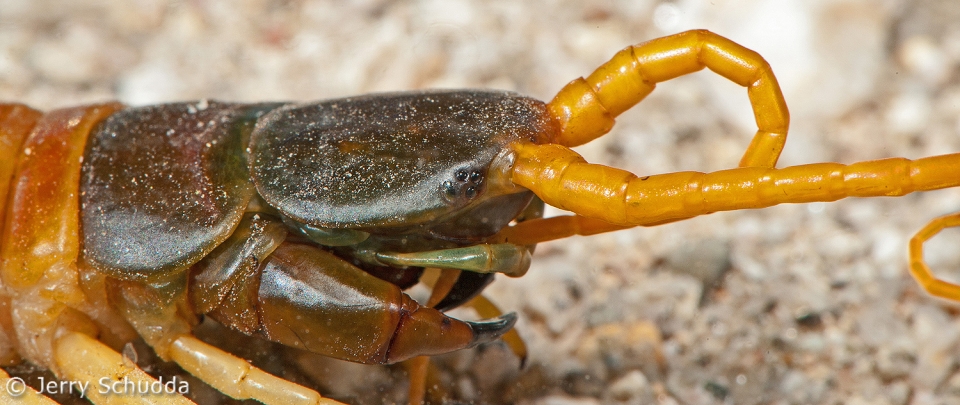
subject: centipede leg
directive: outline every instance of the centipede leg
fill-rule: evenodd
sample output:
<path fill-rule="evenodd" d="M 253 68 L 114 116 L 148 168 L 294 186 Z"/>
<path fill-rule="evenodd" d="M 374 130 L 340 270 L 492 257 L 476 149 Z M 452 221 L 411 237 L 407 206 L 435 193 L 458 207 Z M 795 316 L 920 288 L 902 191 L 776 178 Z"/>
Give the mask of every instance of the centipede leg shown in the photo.
<path fill-rule="evenodd" d="M 597 219 L 578 215 L 563 215 L 551 217 L 531 219 L 503 229 L 492 240 L 496 242 L 506 242 L 521 245 L 527 245 L 565 238 L 576 235 L 585 236 L 626 229 L 633 226 L 617 225 Z"/>
<path fill-rule="evenodd" d="M 440 273 L 428 299 L 426 306 L 434 308 L 448 296 L 455 286 L 463 271 L 456 269 L 438 269 Z"/>
<path fill-rule="evenodd" d="M 502 273 L 515 277 L 523 276 L 529 268 L 531 253 L 527 247 L 511 243 L 501 243 L 497 244 L 482 244 L 464 247 L 411 253 L 379 252 L 373 254 L 380 263 L 401 266 L 411 266 L 466 270 L 481 273 Z"/>
<path fill-rule="evenodd" d="M 419 356 L 402 362 L 407 371 L 409 376 L 409 385 L 408 404 L 417 405 L 425 403 L 429 393 L 435 394 L 432 396 L 442 396 L 442 393 L 433 392 L 430 388 L 436 385 L 430 383 L 436 381 L 436 371 L 428 356 Z M 454 286 L 461 272 L 455 269 L 430 269 L 439 273 L 435 280 L 424 280 L 431 288 L 431 294 L 427 301 L 427 307 L 434 307 L 445 298 Z"/>
<path fill-rule="evenodd" d="M 405 361 L 403 364 L 407 370 L 409 377 L 408 405 L 418 405 L 423 404 L 426 398 L 427 390 L 427 382 L 430 365 L 430 358 L 427 356 L 419 356 Z"/>
<path fill-rule="evenodd" d="M 240 400 L 252 399 L 268 404 L 338 404 L 338 402 L 324 398 L 314 391 L 265 372 L 242 359 L 204 342 L 191 335 L 192 322 L 181 314 L 191 312 L 184 309 L 184 281 L 173 281 L 166 285 L 146 286 L 137 282 L 112 280 L 108 288 L 108 294 L 119 310 L 161 358 L 174 361 L 189 373 L 228 396 Z"/>
<path fill-rule="evenodd" d="M 251 365 L 245 360 L 205 343 L 190 335 L 184 335 L 175 340 L 169 348 L 170 357 L 187 371 L 227 395 L 235 399 L 254 399 L 265 404 L 289 404 L 332 405 L 341 403 L 328 398 L 321 397 L 317 392 L 265 372 Z"/>
<path fill-rule="evenodd" d="M 651 93 L 658 83 L 707 68 L 724 77 L 746 88 L 753 108 L 758 129 L 740 162 L 740 167 L 774 167 L 784 146 L 789 122 L 789 114 L 779 86 L 770 66 L 759 54 L 714 33 L 704 30 L 695 30 L 653 40 L 624 49 L 586 78 L 577 79 L 565 86 L 547 106 L 561 124 L 561 133 L 556 143 L 567 146 L 578 146 L 607 133 L 613 126 L 615 117 L 630 108 Z"/>
<path fill-rule="evenodd" d="M 159 382 L 139 368 L 123 359 L 121 354 L 85 334 L 70 331 L 56 340 L 55 347 L 55 358 L 64 378 L 74 381 L 83 381 L 90 382 L 91 386 L 85 393 L 86 397 L 96 404 L 171 404 L 193 404 L 193 402 L 178 393 L 164 393 L 160 395 L 146 395 L 138 388 L 133 392 L 126 393 L 111 389 L 103 389 L 103 387 L 125 387 L 131 383 L 136 387 L 146 387 Z"/>
<path fill-rule="evenodd" d="M 960 226 L 960 213 L 955 213 L 934 219 L 923 228 L 911 239 L 909 247 L 910 255 L 910 271 L 912 275 L 922 288 L 930 294 L 939 297 L 955 301 L 960 300 L 960 285 L 937 278 L 923 259 L 923 244 L 938 233 L 947 228 Z"/>

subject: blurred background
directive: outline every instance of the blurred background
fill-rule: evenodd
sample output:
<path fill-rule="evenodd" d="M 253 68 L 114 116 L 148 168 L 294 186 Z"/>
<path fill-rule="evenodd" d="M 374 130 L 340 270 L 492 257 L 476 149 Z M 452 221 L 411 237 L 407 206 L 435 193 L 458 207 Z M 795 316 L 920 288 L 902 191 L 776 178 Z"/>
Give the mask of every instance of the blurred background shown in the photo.
<path fill-rule="evenodd" d="M 387 1 L 110 1 L 0 0 L 0 100 L 24 102 L 42 110 L 115 99 L 134 105 L 206 98 L 235 101 L 312 100 L 375 92 L 435 88 L 487 88 L 511 90 L 548 100 L 569 80 L 587 75 L 624 46 L 694 28 L 708 28 L 762 54 L 774 68 L 792 113 L 791 132 L 779 166 L 828 161 L 851 162 L 898 156 L 913 158 L 960 151 L 960 9 L 954 0 L 687 0 L 486 2 L 461 0 Z M 925 295 L 907 274 L 907 240 L 931 218 L 960 209 L 958 189 L 892 199 L 854 199 L 828 204 L 798 204 L 755 211 L 715 214 L 679 223 L 540 244 L 529 274 L 519 279 L 500 278 L 486 292 L 503 310 L 519 312 L 517 328 L 530 347 L 525 369 L 503 346 L 495 345 L 436 358 L 447 398 L 464 403 L 577 404 L 753 404 L 757 403 L 960 404 L 960 306 Z M 590 161 L 620 167 L 641 175 L 684 170 L 712 171 L 735 166 L 756 128 L 745 90 L 707 71 L 663 84 L 643 103 L 620 117 L 612 133 L 577 150 Z M 403 369 L 313 360 L 297 363 L 323 392 L 353 403 L 401 402 L 407 389 Z M 960 269 L 960 233 L 949 233 L 927 244 L 928 260 L 944 272 Z M 460 309 L 456 316 L 476 316 Z"/>

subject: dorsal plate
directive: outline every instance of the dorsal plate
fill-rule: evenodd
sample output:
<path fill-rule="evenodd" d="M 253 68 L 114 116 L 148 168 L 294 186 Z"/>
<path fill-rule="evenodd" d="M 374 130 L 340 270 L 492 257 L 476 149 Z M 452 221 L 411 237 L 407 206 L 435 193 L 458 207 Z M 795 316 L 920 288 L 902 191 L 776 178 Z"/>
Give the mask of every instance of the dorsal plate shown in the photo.
<path fill-rule="evenodd" d="M 227 238 L 239 221 L 254 192 L 250 182 L 243 150 L 243 143 L 259 116 L 277 105 L 244 105 L 200 102 L 171 104 L 127 109 L 114 114 L 94 129 L 89 141 L 82 170 L 81 187 L 81 221 L 83 228 L 83 261 L 116 277 L 128 279 L 161 279 L 193 264 Z"/>
<path fill-rule="evenodd" d="M 543 102 L 507 92 L 475 91 L 432 91 L 427 92 L 379 94 L 300 105 L 290 105 L 272 111 L 261 119 L 251 137 L 251 172 L 258 192 L 268 203 L 299 222 L 329 228 L 362 228 L 421 224 L 454 213 L 482 195 L 482 181 L 492 160 L 509 144 L 518 140 L 535 141 L 549 124 Z M 468 193 L 456 194 L 471 185 L 463 180 L 469 177 L 477 186 Z M 443 187 L 446 181 L 451 192 L 445 195 Z"/>

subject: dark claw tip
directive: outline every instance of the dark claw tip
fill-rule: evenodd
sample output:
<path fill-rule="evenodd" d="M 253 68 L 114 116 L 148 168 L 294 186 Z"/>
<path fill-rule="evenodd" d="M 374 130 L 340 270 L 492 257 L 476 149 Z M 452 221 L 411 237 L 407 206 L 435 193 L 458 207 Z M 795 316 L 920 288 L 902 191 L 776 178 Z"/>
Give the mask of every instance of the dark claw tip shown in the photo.
<path fill-rule="evenodd" d="M 495 318 L 487 320 L 474 322 L 467 322 L 473 331 L 474 337 L 469 347 L 494 341 L 512 328 L 517 319 L 517 313 L 511 312 Z"/>

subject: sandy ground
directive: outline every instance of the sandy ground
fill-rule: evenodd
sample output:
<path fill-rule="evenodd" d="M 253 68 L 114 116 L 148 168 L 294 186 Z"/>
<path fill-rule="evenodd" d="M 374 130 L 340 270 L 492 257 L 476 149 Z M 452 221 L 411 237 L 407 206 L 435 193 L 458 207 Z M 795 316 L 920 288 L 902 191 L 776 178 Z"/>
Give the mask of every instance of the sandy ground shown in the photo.
<path fill-rule="evenodd" d="M 323 99 L 362 93 L 442 87 L 508 89 L 547 100 L 569 80 L 587 74 L 624 46 L 692 28 L 709 28 L 763 54 L 775 69 L 792 113 L 791 134 L 779 166 L 826 161 L 850 162 L 897 156 L 912 158 L 960 151 L 960 9 L 953 0 L 881 0 L 547 1 L 511 2 L 453 1 L 180 1 L 106 1 L 0 0 L 0 99 L 24 102 L 45 109 L 113 99 L 136 105 L 202 98 L 242 101 Z M 926 296 L 907 275 L 906 240 L 931 218 L 960 208 L 960 191 L 949 190 L 893 199 L 854 199 L 836 203 L 790 205 L 755 211 L 717 214 L 669 225 L 541 244 L 529 273 L 521 279 L 499 279 L 486 293 L 505 310 L 519 312 L 517 328 L 531 348 L 525 369 L 499 345 L 438 358 L 448 396 L 461 402 L 542 404 L 651 403 L 677 404 L 754 403 L 960 404 L 958 305 Z M 735 166 L 755 127 L 745 91 L 706 71 L 661 85 L 645 102 L 622 116 L 612 133 L 578 150 L 589 160 L 647 174 L 686 170 L 711 171 Z M 390 402 L 402 399 L 406 389 L 401 370 L 346 365 L 349 372 L 321 373 L 320 390 L 351 402 Z M 960 268 L 956 234 L 930 242 L 928 259 L 946 272 Z"/>

